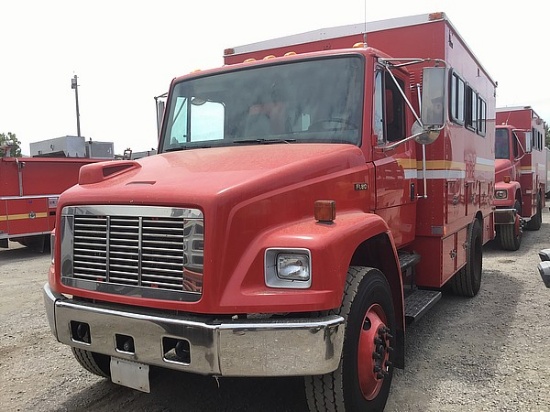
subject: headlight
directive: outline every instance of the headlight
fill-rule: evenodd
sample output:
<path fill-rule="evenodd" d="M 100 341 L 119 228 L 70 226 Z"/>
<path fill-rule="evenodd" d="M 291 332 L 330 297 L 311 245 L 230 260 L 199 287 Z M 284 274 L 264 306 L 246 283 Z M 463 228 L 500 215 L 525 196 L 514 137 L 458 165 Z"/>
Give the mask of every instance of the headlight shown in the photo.
<path fill-rule="evenodd" d="M 306 249 L 277 249 L 274 248 L 266 250 L 265 257 L 265 282 L 268 287 L 281 288 L 293 288 L 303 289 L 311 287 L 311 258 L 310 251 Z"/>
<path fill-rule="evenodd" d="M 307 255 L 279 254 L 277 257 L 277 276 L 282 279 L 293 280 L 306 281 L 310 279 L 309 266 L 309 259 Z"/>
<path fill-rule="evenodd" d="M 501 200 L 503 200 L 508 198 L 508 194 L 506 190 L 496 190 L 495 193 L 495 198 Z"/>

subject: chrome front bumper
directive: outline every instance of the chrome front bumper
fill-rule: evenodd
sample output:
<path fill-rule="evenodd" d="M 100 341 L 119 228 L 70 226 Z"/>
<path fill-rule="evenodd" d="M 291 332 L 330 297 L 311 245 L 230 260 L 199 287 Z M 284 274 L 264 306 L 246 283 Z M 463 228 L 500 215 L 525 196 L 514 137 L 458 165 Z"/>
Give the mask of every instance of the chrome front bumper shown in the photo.
<path fill-rule="evenodd" d="M 516 219 L 517 211 L 516 209 L 512 208 L 496 208 L 494 211 L 494 221 L 496 225 L 505 224 L 514 224 Z"/>
<path fill-rule="evenodd" d="M 218 376 L 298 376 L 330 373 L 338 367 L 342 350 L 344 334 L 344 318 L 335 315 L 319 318 L 268 319 L 207 321 L 182 315 L 160 314 L 152 310 L 118 307 L 75 301 L 55 292 L 46 284 L 43 289 L 46 312 L 52 333 L 62 343 L 78 348 L 136 362 L 189 372 Z M 167 355 L 166 342 L 184 342 L 189 353 L 189 360 L 178 361 Z M 89 343 L 74 337 L 75 325 L 86 324 L 89 328 Z M 118 343 L 122 337 L 131 337 L 134 342 L 130 350 L 123 350 Z"/>

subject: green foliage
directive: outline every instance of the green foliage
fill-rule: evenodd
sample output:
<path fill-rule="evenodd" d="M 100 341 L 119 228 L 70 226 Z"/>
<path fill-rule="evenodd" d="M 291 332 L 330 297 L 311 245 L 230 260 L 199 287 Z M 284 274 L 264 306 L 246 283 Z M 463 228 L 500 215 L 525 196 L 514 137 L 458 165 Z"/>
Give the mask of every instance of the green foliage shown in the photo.
<path fill-rule="evenodd" d="M 4 156 L 4 145 L 9 141 L 13 142 L 10 153 L 10 157 L 20 157 L 22 156 L 20 147 L 21 143 L 17 138 L 14 133 L 9 132 L 7 133 L 0 133 L 0 158 Z"/>
<path fill-rule="evenodd" d="M 0 133 L 0 157 L 4 157 L 5 151 L 6 143 L 11 141 L 10 157 L 22 157 L 21 150 L 21 142 L 17 139 L 16 134 L 9 132 L 7 133 Z"/>

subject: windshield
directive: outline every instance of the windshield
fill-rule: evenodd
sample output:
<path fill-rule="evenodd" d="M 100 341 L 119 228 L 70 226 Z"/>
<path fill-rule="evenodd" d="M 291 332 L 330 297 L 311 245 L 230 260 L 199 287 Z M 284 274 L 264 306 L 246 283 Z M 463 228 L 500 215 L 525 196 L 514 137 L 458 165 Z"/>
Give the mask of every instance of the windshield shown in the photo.
<path fill-rule="evenodd" d="M 243 69 L 180 82 L 174 86 L 170 99 L 162 143 L 162 151 L 202 147 L 279 142 L 319 142 L 359 144 L 362 115 L 364 64 L 360 55 L 302 61 L 286 62 L 281 64 Z"/>
<path fill-rule="evenodd" d="M 495 138 L 495 159 L 510 159 L 510 149 L 508 131 L 507 129 L 496 129 Z"/>

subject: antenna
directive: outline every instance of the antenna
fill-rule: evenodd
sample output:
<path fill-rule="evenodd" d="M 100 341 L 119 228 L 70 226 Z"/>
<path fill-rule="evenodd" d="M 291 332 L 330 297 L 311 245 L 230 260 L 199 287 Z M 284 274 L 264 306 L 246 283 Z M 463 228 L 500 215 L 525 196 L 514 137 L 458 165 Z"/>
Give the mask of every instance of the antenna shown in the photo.
<path fill-rule="evenodd" d="M 75 74 L 73 78 L 71 80 L 71 89 L 75 89 L 76 112 L 77 126 L 77 136 L 81 138 L 80 123 L 79 100 L 78 99 L 78 78 L 76 74 Z"/>
<path fill-rule="evenodd" d="M 509 124 L 509 120 L 511 115 L 511 110 L 510 112 L 509 110 L 508 115 L 504 124 L 507 125 Z"/>
<path fill-rule="evenodd" d="M 367 45 L 367 7 L 366 0 L 364 0 L 364 26 L 363 41 L 365 48 Z"/>

